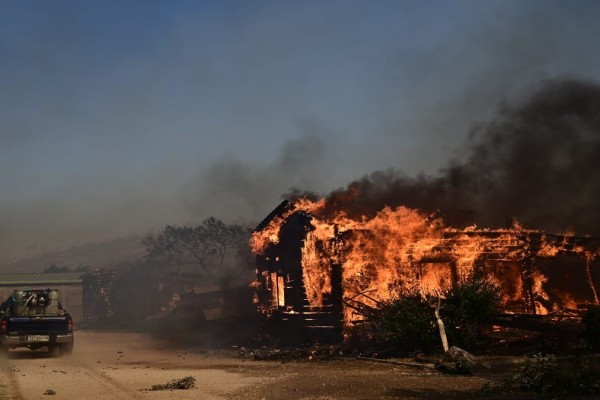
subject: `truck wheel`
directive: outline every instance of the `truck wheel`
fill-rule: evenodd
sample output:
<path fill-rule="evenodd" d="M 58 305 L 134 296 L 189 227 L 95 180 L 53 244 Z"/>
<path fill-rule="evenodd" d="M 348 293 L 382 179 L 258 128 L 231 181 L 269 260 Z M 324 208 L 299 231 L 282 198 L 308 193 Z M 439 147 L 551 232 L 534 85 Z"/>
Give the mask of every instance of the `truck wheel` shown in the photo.
<path fill-rule="evenodd" d="M 61 344 L 60 349 L 61 354 L 67 355 L 71 354 L 73 350 L 74 344 L 72 341 L 71 343 L 67 343 Z"/>

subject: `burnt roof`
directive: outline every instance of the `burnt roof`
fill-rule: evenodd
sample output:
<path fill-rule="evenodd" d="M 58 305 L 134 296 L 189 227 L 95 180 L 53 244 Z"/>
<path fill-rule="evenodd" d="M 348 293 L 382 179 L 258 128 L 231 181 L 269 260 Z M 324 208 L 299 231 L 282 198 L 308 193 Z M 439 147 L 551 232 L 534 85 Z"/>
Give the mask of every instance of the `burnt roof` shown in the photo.
<path fill-rule="evenodd" d="M 283 200 L 280 204 L 263 219 L 257 226 L 254 230 L 254 232 L 258 232 L 263 230 L 273 219 L 284 214 L 293 204 L 288 200 Z"/>

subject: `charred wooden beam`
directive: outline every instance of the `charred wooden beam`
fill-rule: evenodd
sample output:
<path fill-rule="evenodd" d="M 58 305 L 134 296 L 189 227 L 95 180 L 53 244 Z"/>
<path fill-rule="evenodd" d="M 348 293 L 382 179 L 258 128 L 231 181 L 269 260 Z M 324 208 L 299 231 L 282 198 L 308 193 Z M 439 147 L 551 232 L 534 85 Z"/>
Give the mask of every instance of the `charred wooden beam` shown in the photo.
<path fill-rule="evenodd" d="M 517 314 L 502 314 L 492 318 L 492 323 L 497 326 L 513 328 L 544 333 L 557 336 L 571 337 L 575 338 L 580 336 L 583 331 L 583 327 L 580 323 L 572 322 L 558 322 L 549 320 L 548 317 Z"/>

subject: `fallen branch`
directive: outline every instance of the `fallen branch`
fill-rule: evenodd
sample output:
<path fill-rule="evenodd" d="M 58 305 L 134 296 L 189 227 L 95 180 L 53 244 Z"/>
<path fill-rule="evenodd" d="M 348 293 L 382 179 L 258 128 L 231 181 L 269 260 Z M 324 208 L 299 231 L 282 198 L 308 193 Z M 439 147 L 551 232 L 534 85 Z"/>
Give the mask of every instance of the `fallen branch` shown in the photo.
<path fill-rule="evenodd" d="M 364 357 L 358 356 L 357 359 L 370 361 L 397 365 L 410 367 L 424 369 L 428 369 L 435 370 L 435 365 L 431 363 L 421 363 L 407 362 L 391 360 L 378 359 L 374 358 Z"/>

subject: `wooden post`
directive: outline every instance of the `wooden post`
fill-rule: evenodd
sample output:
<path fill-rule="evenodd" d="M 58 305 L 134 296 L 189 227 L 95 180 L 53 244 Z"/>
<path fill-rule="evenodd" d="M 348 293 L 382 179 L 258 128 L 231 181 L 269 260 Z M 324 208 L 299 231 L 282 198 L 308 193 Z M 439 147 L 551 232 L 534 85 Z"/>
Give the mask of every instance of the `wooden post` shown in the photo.
<path fill-rule="evenodd" d="M 526 259 L 521 261 L 520 265 L 521 269 L 520 273 L 521 277 L 521 283 L 522 291 L 524 299 L 525 307 L 525 313 L 536 314 L 535 299 L 533 289 L 533 280 L 531 266 L 531 259 Z"/>
<path fill-rule="evenodd" d="M 586 274 L 588 282 L 593 294 L 595 304 L 599 306 L 600 302 L 598 291 L 594 280 L 591 269 L 591 264 L 593 260 L 593 256 L 590 252 L 586 252 Z"/>

